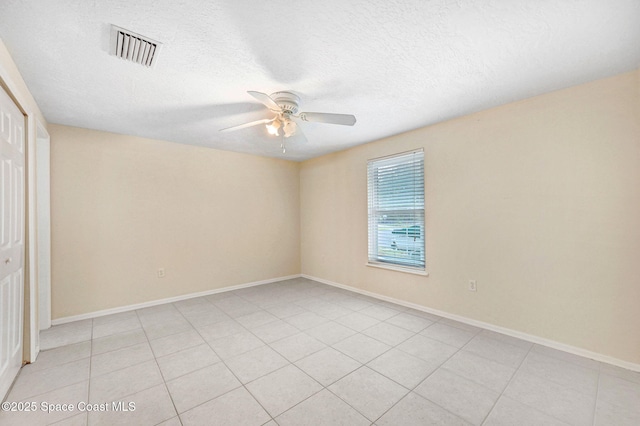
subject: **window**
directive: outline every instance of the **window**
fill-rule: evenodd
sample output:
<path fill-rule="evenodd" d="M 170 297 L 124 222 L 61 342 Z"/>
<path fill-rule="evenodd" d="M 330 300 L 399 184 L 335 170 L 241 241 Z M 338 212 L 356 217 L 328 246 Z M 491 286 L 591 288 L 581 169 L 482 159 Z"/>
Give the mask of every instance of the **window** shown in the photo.
<path fill-rule="evenodd" d="M 424 154 L 422 149 L 410 152 L 368 161 L 368 209 L 369 249 L 368 258 L 369 264 L 393 266 L 424 271 L 425 267 L 424 204 Z"/>

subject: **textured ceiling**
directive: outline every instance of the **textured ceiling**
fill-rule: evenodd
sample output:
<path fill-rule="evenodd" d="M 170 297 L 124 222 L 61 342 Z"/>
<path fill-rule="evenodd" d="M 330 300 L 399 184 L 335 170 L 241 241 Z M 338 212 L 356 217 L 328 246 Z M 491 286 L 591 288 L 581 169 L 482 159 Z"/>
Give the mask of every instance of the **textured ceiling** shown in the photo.
<path fill-rule="evenodd" d="M 632 70 L 640 65 L 640 0 L 300 0 L 296 1 L 208 0 L 1 0 L 0 5 L 0 34 L 49 123 L 50 122 L 300 161 L 498 105 Z M 246 90 L 269 92 L 291 89 L 302 98 L 302 110 L 356 114 L 358 122 L 352 127 L 303 122 L 308 144 L 289 144 L 286 155 L 279 151 L 279 140 L 269 137 L 263 125 L 229 133 L 218 133 L 219 129 L 271 116 Z M 156 66 L 150 69 L 109 56 L 110 23 L 163 42 Z"/>

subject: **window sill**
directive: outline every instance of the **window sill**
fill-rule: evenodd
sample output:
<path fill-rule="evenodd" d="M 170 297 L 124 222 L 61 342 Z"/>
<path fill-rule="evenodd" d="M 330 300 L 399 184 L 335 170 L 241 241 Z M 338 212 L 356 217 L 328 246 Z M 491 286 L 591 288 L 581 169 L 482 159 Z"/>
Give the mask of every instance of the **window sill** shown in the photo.
<path fill-rule="evenodd" d="M 406 273 L 423 276 L 429 276 L 429 272 L 410 268 L 403 268 L 403 267 L 386 264 L 375 263 L 371 263 L 367 262 L 366 266 L 383 269 Z"/>

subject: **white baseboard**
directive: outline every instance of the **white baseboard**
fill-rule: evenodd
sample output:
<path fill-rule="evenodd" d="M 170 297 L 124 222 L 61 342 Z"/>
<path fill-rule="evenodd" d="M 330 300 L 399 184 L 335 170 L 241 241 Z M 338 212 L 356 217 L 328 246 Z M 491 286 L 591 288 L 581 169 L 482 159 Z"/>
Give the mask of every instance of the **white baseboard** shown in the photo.
<path fill-rule="evenodd" d="M 630 362 L 622 360 L 609 356 L 559 342 L 488 323 L 457 315 L 394 298 L 382 295 L 324 279 L 304 274 L 301 274 L 302 277 L 322 283 L 354 292 L 414 309 L 443 317 L 481 328 L 496 332 L 544 346 L 609 364 L 630 370 L 640 372 L 640 364 Z"/>
<path fill-rule="evenodd" d="M 219 288 L 195 293 L 191 293 L 183 295 L 136 304 L 113 308 L 77 315 L 59 318 L 51 321 L 52 325 L 58 325 L 80 320 L 89 319 L 108 315 L 118 313 L 135 310 L 167 303 L 172 303 L 178 301 L 214 294 L 241 289 L 301 277 L 301 273 L 287 276 L 263 280 L 238 285 Z"/>

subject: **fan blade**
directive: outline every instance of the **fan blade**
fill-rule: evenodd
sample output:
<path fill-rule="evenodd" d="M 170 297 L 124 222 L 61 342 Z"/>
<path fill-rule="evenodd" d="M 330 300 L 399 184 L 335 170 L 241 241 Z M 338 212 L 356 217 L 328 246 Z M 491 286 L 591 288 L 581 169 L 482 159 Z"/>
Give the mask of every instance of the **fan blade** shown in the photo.
<path fill-rule="evenodd" d="M 259 120 L 227 128 L 221 129 L 220 132 L 229 132 L 239 130 L 245 128 L 262 124 L 266 124 L 275 120 L 275 118 L 271 119 L 267 119 Z"/>
<path fill-rule="evenodd" d="M 271 110 L 275 112 L 281 112 L 282 110 L 278 104 L 268 95 L 264 93 L 255 91 L 248 91 L 247 93 L 249 94 L 262 103 Z"/>
<path fill-rule="evenodd" d="M 355 115 L 343 114 L 323 113 L 309 112 L 302 112 L 298 115 L 301 120 L 309 122 L 313 122 L 344 125 L 352 126 L 356 123 L 356 119 Z"/>

